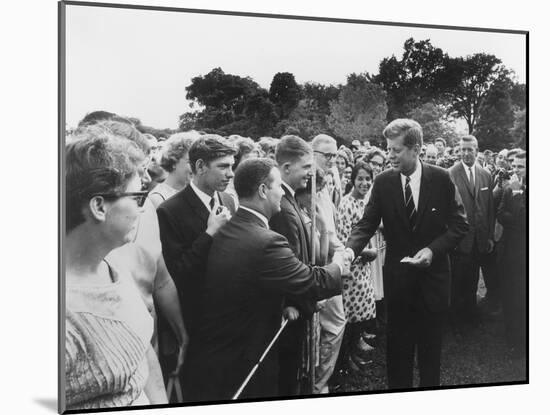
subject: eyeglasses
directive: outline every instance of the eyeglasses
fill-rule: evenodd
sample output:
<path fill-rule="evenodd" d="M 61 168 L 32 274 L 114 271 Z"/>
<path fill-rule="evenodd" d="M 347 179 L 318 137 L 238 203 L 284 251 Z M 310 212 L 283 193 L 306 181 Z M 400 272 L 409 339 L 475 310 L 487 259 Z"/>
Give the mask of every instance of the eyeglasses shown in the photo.
<path fill-rule="evenodd" d="M 140 191 L 136 192 L 127 192 L 111 193 L 95 194 L 91 196 L 93 197 L 100 196 L 109 199 L 116 199 L 124 197 L 132 197 L 137 203 L 138 207 L 142 207 L 144 204 L 147 197 L 148 193 L 147 191 Z"/>
<path fill-rule="evenodd" d="M 337 155 L 337 153 L 327 153 L 319 151 L 315 151 L 313 152 L 321 154 L 328 160 L 334 159 Z"/>

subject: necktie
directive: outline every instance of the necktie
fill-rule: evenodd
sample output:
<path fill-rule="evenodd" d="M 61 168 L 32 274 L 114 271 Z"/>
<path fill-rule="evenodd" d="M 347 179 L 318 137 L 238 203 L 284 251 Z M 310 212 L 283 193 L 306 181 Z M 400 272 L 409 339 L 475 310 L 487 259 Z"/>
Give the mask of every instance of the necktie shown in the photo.
<path fill-rule="evenodd" d="M 473 194 L 475 190 L 474 180 L 473 176 L 472 169 L 473 168 L 469 167 L 469 184 L 472 195 Z"/>
<path fill-rule="evenodd" d="M 214 210 L 215 202 L 215 197 L 213 196 L 210 201 L 209 206 L 210 204 L 210 210 L 212 211 Z"/>
<path fill-rule="evenodd" d="M 411 177 L 407 176 L 405 186 L 405 200 L 406 200 L 405 204 L 407 215 L 411 228 L 414 228 L 416 220 L 416 209 L 410 185 L 410 178 Z"/>

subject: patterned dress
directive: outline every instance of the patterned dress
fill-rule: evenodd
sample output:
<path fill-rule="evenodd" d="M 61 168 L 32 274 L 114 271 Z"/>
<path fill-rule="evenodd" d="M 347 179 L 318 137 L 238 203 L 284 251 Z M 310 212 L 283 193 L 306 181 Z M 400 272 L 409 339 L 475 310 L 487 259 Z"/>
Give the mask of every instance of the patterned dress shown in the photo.
<path fill-rule="evenodd" d="M 376 314 L 374 287 L 371 271 L 370 263 L 356 263 L 351 266 L 351 276 L 342 278 L 342 290 L 344 306 L 347 320 L 351 323 L 364 321 L 375 318 Z M 339 240 L 346 241 L 351 233 L 353 227 L 362 217 L 367 203 L 367 199 L 357 199 L 351 196 L 351 192 L 342 198 L 338 209 L 337 228 L 337 235 Z"/>

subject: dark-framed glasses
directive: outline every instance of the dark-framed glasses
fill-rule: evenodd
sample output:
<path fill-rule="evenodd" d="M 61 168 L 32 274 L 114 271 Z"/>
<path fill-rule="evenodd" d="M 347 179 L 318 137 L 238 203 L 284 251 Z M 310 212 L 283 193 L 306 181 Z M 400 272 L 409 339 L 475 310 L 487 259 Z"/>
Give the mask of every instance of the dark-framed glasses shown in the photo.
<path fill-rule="evenodd" d="M 106 199 L 116 199 L 124 197 L 130 197 L 134 199 L 137 203 L 138 207 L 142 207 L 147 199 L 148 191 L 139 191 L 137 192 L 123 192 L 105 193 L 101 193 L 92 195 L 92 197 L 100 196 Z"/>
<path fill-rule="evenodd" d="M 334 159 L 337 155 L 337 153 L 327 153 L 315 150 L 314 152 L 317 153 L 321 154 L 328 160 Z"/>

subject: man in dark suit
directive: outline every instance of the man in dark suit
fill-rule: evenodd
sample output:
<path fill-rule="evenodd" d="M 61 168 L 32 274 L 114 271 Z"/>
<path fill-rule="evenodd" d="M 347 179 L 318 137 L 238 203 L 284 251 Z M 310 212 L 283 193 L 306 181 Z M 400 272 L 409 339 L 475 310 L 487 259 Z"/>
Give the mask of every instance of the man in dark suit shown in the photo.
<path fill-rule="evenodd" d="M 467 232 L 468 226 L 460 197 L 447 171 L 443 169 L 419 162 L 419 155 L 422 144 L 422 128 L 417 122 L 407 119 L 396 119 L 385 128 L 383 134 L 386 139 L 389 156 L 393 169 L 385 171 L 375 178 L 370 199 L 363 217 L 354 228 L 347 242 L 346 253 L 351 257 L 359 255 L 383 220 L 387 249 L 384 267 L 384 291 L 387 302 L 387 375 L 388 387 L 392 389 L 412 388 L 413 384 L 413 367 L 415 347 L 417 351 L 421 387 L 436 386 L 440 385 L 440 365 L 443 315 L 449 304 L 450 271 L 448 254 Z"/>
<path fill-rule="evenodd" d="M 497 218 L 503 226 L 502 247 L 502 259 L 503 267 L 502 282 L 504 318 L 506 329 L 506 338 L 509 346 L 513 348 L 515 357 L 524 356 L 526 350 L 528 321 L 527 316 L 527 223 L 527 203 L 528 199 L 527 174 L 527 166 L 526 151 L 517 151 L 511 164 L 513 172 L 508 186 L 505 190 L 498 209 Z"/>
<path fill-rule="evenodd" d="M 197 139 L 190 147 L 189 156 L 193 177 L 190 184 L 171 198 L 162 203 L 157 210 L 163 254 L 166 264 L 179 292 L 182 305 L 183 318 L 190 337 L 192 337 L 195 330 L 198 306 L 198 295 L 202 288 L 207 257 L 213 237 L 228 220 L 235 209 L 233 199 L 223 192 L 234 175 L 232 169 L 234 159 L 235 149 L 220 136 L 206 135 Z"/>
<path fill-rule="evenodd" d="M 489 172 L 482 168 L 476 161 L 478 153 L 478 145 L 477 140 L 474 136 L 468 135 L 461 138 L 460 143 L 461 162 L 450 168 L 449 173 L 459 192 L 465 208 L 467 217 L 470 227 L 468 232 L 451 256 L 452 270 L 451 304 L 453 323 L 479 323 L 479 315 L 477 308 L 477 292 L 480 268 L 482 269 L 485 282 L 488 287 L 488 294 L 493 294 L 489 288 L 493 288 L 494 277 L 496 262 L 493 254 L 494 242 L 495 210 L 492 189 L 492 178 Z"/>
<path fill-rule="evenodd" d="M 236 171 L 234 184 L 240 203 L 239 209 L 229 222 L 215 235 L 208 258 L 205 289 L 201 298 L 201 307 L 197 334 L 191 338 L 184 370 L 184 388 L 187 401 L 220 400 L 230 400 L 256 363 L 281 325 L 283 299 L 286 294 L 298 295 L 311 300 L 319 300 L 337 294 L 341 289 L 340 276 L 344 270 L 343 255 L 338 255 L 333 263 L 323 268 L 308 266 L 295 257 L 285 237 L 269 229 L 268 220 L 280 210 L 280 202 L 283 195 L 280 173 L 271 159 L 248 159 L 241 163 Z M 278 355 L 275 342 L 275 350 L 271 350 L 240 397 L 245 398 L 278 396 Z"/>
<path fill-rule="evenodd" d="M 313 162 L 312 148 L 300 137 L 290 135 L 282 137 L 277 145 L 275 157 L 282 180 L 282 186 L 284 194 L 281 200 L 281 210 L 272 216 L 269 223 L 271 229 L 285 237 L 296 257 L 305 264 L 310 264 L 310 249 L 309 234 L 294 195 L 296 190 L 305 188 L 312 174 Z M 286 307 L 285 311 L 290 317 L 293 308 L 299 312 L 299 317 L 294 321 L 290 322 L 280 339 L 279 356 L 280 360 L 279 391 L 282 396 L 296 395 L 306 391 L 300 391 L 299 379 L 301 378 L 299 371 L 302 361 L 302 349 L 304 345 L 307 319 L 310 318 L 315 309 L 315 302 L 302 302 L 290 295 L 285 301 Z"/>

